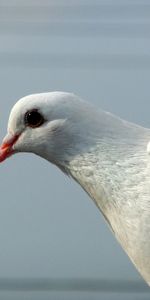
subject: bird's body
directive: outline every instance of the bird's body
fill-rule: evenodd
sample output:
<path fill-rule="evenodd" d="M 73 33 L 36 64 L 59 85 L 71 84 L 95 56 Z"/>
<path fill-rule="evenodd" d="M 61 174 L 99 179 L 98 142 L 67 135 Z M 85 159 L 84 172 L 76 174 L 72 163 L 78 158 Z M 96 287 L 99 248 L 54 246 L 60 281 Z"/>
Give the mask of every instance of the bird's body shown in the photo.
<path fill-rule="evenodd" d="M 150 284 L 150 156 L 147 150 L 147 146 L 150 139 L 150 130 L 122 120 L 109 113 L 99 110 L 90 104 L 69 93 L 55 92 L 49 93 L 32 95 L 21 99 L 14 107 L 11 112 L 8 127 L 8 135 L 5 139 L 0 154 L 1 161 L 15 152 L 32 152 L 42 157 L 55 164 L 67 174 L 76 180 L 95 202 L 109 224 L 116 237 L 135 265 L 146 281 Z M 38 117 L 38 121 L 36 125 L 36 117 Z"/>

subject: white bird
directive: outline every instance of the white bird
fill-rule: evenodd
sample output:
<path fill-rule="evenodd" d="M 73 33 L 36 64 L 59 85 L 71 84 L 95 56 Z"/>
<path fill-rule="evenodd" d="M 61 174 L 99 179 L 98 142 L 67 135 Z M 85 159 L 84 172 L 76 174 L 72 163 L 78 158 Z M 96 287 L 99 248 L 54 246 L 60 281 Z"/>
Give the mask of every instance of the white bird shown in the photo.
<path fill-rule="evenodd" d="M 150 286 L 150 159 L 149 150 L 150 130 L 123 120 L 109 113 L 98 109 L 74 95 L 69 93 L 61 92 L 49 92 L 51 93 L 34 94 L 20 99 L 14 106 L 10 114 L 8 125 L 8 134 L 4 139 L 0 151 L 0 162 L 13 154 L 19 152 L 31 152 L 36 154 L 56 165 L 67 174 L 76 180 L 95 202 L 109 224 L 116 237 L 132 261 L 146 281 Z"/>

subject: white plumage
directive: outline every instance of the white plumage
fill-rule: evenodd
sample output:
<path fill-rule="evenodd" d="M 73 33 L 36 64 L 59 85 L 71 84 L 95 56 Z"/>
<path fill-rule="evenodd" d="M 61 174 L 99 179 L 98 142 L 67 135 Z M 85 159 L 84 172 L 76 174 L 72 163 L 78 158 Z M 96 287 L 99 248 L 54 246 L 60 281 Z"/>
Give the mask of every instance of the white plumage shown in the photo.
<path fill-rule="evenodd" d="M 150 285 L 150 154 L 149 156 L 150 148 L 149 144 L 150 136 L 150 130 L 122 120 L 109 113 L 99 110 L 90 104 L 69 93 L 55 92 L 31 95 L 23 98 L 16 103 L 11 112 L 8 124 L 8 134 L 4 140 L 0 152 L 0 161 L 16 152 L 32 152 L 42 157 L 55 164 L 67 174 L 74 178 L 93 199 L 112 229 L 115 235 L 130 258 L 144 278 Z"/>

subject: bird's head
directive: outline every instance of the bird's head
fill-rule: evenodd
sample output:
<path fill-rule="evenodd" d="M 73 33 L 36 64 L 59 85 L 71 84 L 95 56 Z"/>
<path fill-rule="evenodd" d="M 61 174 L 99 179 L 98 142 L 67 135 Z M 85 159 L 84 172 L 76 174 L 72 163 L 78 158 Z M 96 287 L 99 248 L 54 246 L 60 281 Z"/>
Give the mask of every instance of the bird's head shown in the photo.
<path fill-rule="evenodd" d="M 88 116 L 89 111 L 86 106 L 86 102 L 81 100 L 72 94 L 61 92 L 53 92 L 49 93 L 35 94 L 20 99 L 13 107 L 10 114 L 8 124 L 8 132 L 2 143 L 0 150 L 0 161 L 2 161 L 13 154 L 19 152 L 32 152 L 54 163 L 59 164 L 58 162 L 67 160 L 68 157 L 76 152 L 83 140 L 87 135 L 85 131 L 89 132 L 87 126 L 85 125 L 86 115 L 89 123 L 90 116 Z M 83 118 L 83 110 L 84 112 L 84 121 Z"/>

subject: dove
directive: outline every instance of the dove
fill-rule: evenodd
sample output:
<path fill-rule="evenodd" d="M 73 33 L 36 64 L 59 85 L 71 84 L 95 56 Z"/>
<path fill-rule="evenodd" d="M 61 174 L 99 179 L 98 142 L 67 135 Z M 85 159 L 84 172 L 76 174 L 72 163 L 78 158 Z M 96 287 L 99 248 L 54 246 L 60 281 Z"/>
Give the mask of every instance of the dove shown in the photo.
<path fill-rule="evenodd" d="M 57 91 L 30 95 L 20 99 L 11 110 L 8 122 L 8 130 L 0 148 L 0 162 L 13 155 L 19 152 L 26 152 L 33 153 L 45 159 L 55 165 L 67 175 L 78 183 L 87 193 L 91 197 L 109 225 L 116 238 L 146 282 L 150 285 L 150 142 L 150 129 L 128 122 L 85 101 L 71 93 Z"/>

